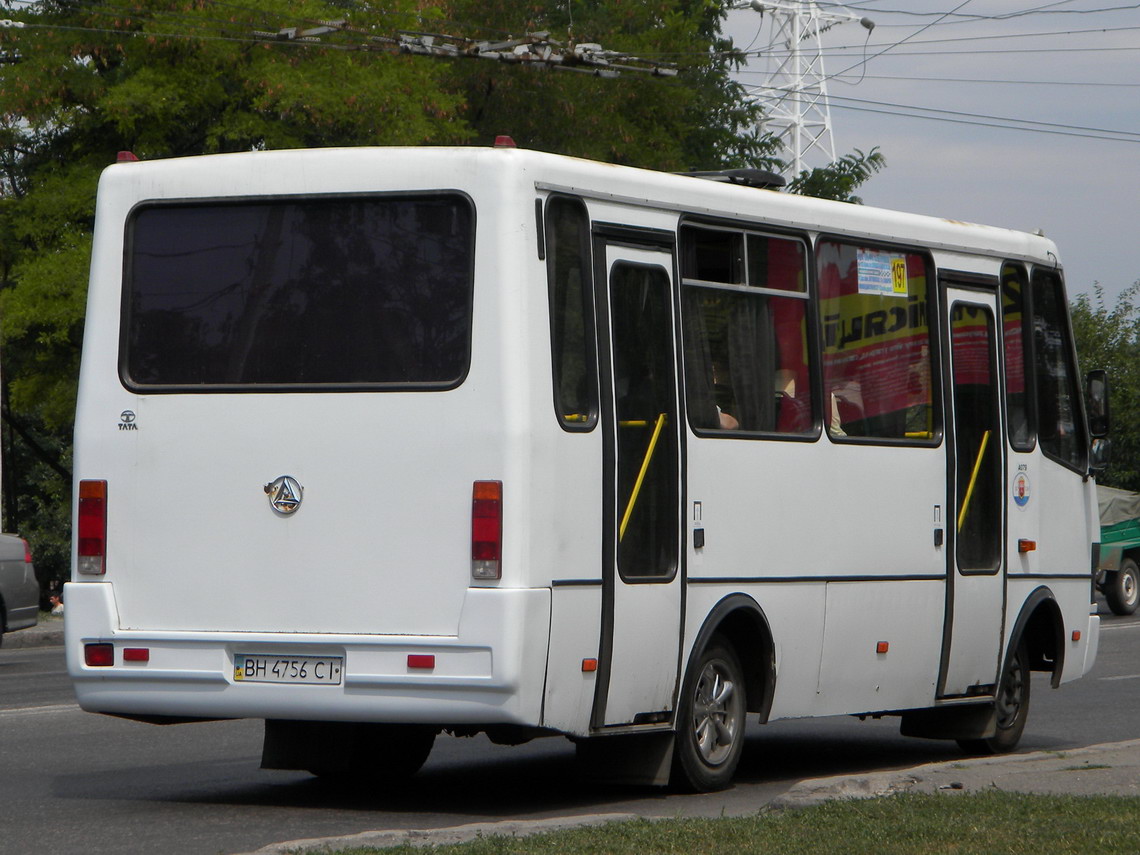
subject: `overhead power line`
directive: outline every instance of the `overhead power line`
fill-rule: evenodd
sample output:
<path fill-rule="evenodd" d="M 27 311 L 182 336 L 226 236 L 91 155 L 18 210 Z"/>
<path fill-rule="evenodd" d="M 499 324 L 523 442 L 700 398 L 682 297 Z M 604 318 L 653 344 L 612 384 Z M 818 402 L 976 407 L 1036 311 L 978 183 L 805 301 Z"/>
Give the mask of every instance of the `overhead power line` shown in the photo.
<path fill-rule="evenodd" d="M 830 96 L 835 109 L 877 114 L 1007 130 L 1131 143 L 1140 143 L 1140 132 L 1117 130 L 1073 125 L 941 109 L 840 96 Z"/>
<path fill-rule="evenodd" d="M 572 71 L 603 77 L 615 77 L 624 72 L 646 73 L 654 76 L 673 77 L 679 73 L 676 64 L 658 59 L 651 59 L 608 49 L 597 43 L 564 44 L 551 38 L 549 32 L 528 33 L 522 37 L 491 40 L 480 40 L 448 34 L 396 30 L 390 35 L 372 35 L 369 31 L 349 25 L 346 20 L 307 20 L 301 25 L 269 30 L 250 29 L 236 36 L 201 32 L 160 32 L 112 27 L 106 28 L 13 21 L 5 19 L 0 25 L 13 28 L 72 31 L 151 38 L 156 37 L 195 40 L 280 44 L 344 51 L 377 51 L 455 59 L 478 58 L 507 63 Z M 325 37 L 343 33 L 356 41 L 327 41 Z"/>
<path fill-rule="evenodd" d="M 390 36 L 368 36 L 368 41 L 361 47 L 394 52 L 446 58 L 477 58 L 509 63 L 546 67 L 587 73 L 597 76 L 615 76 L 623 71 L 643 72 L 659 76 L 676 76 L 677 68 L 673 64 L 606 49 L 596 43 L 563 44 L 550 38 L 550 32 L 529 33 L 522 37 L 493 40 L 477 40 L 448 34 L 402 31 Z M 319 22 L 318 26 L 305 29 L 291 27 L 272 32 L 253 31 L 253 37 L 267 41 L 305 41 L 319 44 L 322 36 L 348 29 L 344 20 Z"/>

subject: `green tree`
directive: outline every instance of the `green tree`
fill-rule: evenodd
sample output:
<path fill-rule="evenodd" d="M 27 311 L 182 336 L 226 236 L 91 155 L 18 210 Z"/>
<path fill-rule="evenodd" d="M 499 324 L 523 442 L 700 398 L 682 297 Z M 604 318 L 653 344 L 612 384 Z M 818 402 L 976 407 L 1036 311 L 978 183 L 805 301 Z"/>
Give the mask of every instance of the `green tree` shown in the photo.
<path fill-rule="evenodd" d="M 1140 304 L 1140 280 L 1122 292 L 1111 307 L 1106 301 L 1103 289 L 1099 284 L 1095 286 L 1093 296 L 1080 295 L 1071 304 L 1074 337 L 1082 370 L 1102 368 L 1108 370 L 1110 386 L 1111 438 L 1112 444 L 1111 463 L 1108 469 L 1097 478 L 1099 482 L 1108 486 L 1140 492 Z"/>
<path fill-rule="evenodd" d="M 0 15 L 24 25 L 0 30 L 0 343 L 4 353 L 5 525 L 30 536 L 43 578 L 61 578 L 67 573 L 70 447 L 98 174 L 122 150 L 146 159 L 257 149 L 339 145 L 488 143 L 496 133 L 510 133 L 526 147 L 663 170 L 711 169 L 742 166 L 780 168 L 771 140 L 757 130 L 761 113 L 729 75 L 741 60 L 721 31 L 725 8 L 720 0 L 575 0 L 574 4 L 478 0 L 393 0 L 382 5 L 364 0 L 242 0 L 114 0 L 96 5 L 78 0 L 0 1 Z M 587 41 L 677 67 L 675 78 L 628 72 L 615 81 L 578 73 L 467 59 L 443 61 L 393 53 L 391 37 L 403 29 L 491 39 L 547 29 L 567 47 Z M 852 191 L 881 165 L 881 154 L 850 154 L 834 167 L 796 178 L 795 191 L 853 200 Z M 320 29 L 321 42 L 265 37 L 285 28 Z M 347 20 L 344 26 L 322 29 L 320 21 Z"/>
<path fill-rule="evenodd" d="M 6 384 L 3 395 L 7 460 L 5 489 L 6 527 L 20 530 L 32 542 L 42 581 L 64 577 L 68 563 L 70 443 L 98 174 L 123 149 L 148 158 L 267 148 L 332 145 L 462 143 L 472 134 L 459 115 L 462 97 L 444 87 L 445 66 L 417 58 L 365 51 L 315 50 L 303 43 L 275 44 L 253 38 L 254 30 L 275 31 L 287 24 L 342 17 L 344 12 L 333 3 L 260 0 L 255 4 L 184 2 L 108 5 L 51 0 L 30 5 L 5 2 L 0 16 L 18 19 L 25 27 L 0 30 L 0 310 Z M 408 26 L 418 20 L 411 2 L 386 13 L 395 26 Z"/>
<path fill-rule="evenodd" d="M 860 204 L 862 200 L 853 191 L 886 166 L 885 156 L 876 147 L 866 154 L 857 148 L 853 153 L 842 156 L 834 164 L 803 171 L 789 183 L 789 191 L 799 194 Z"/>
<path fill-rule="evenodd" d="M 617 79 L 604 79 L 570 71 L 497 65 L 487 62 L 452 66 L 454 85 L 464 93 L 469 121 L 481 140 L 508 133 L 524 147 L 668 171 L 746 166 L 772 166 L 772 142 L 754 130 L 762 116 L 760 108 L 747 100 L 743 88 L 728 75 L 741 61 L 720 31 L 725 8 L 714 0 L 589 0 L 571 3 L 520 4 L 514 0 L 455 0 L 455 15 L 462 20 L 479 20 L 479 37 L 493 39 L 546 31 L 569 52 L 573 44 L 600 43 L 606 48 L 676 68 L 676 77 L 656 77 L 644 72 L 627 72 Z"/>

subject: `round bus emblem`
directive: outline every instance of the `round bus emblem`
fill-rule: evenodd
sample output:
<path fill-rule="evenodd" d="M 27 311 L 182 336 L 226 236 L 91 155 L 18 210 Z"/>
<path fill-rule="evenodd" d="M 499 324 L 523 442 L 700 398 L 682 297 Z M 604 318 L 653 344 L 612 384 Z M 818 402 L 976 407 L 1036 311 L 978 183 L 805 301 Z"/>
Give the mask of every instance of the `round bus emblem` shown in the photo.
<path fill-rule="evenodd" d="M 297 480 L 290 476 L 282 475 L 263 487 L 275 512 L 284 515 L 291 515 L 300 507 L 303 495 L 303 489 Z"/>
<path fill-rule="evenodd" d="M 1028 505 L 1031 496 L 1030 483 L 1026 473 L 1022 472 L 1018 472 L 1014 477 L 1013 482 L 1013 500 L 1018 508 L 1024 508 Z"/>

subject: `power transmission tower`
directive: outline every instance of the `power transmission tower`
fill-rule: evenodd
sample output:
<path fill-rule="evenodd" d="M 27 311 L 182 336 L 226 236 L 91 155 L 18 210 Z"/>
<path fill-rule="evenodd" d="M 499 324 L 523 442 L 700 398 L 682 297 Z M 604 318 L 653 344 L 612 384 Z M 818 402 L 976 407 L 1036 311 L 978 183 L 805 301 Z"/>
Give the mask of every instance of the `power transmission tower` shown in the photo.
<path fill-rule="evenodd" d="M 765 128 L 779 140 L 781 147 L 779 155 L 789 165 L 792 178 L 805 169 L 805 157 L 813 152 L 828 165 L 836 160 L 829 105 L 821 35 L 836 25 L 856 21 L 869 31 L 874 28 L 874 23 L 840 7 L 822 11 L 814 0 L 752 0 L 732 6 L 735 9 L 751 9 L 766 17 L 772 32 L 765 54 L 767 82 L 751 90 L 750 95 L 761 103 L 766 114 Z"/>

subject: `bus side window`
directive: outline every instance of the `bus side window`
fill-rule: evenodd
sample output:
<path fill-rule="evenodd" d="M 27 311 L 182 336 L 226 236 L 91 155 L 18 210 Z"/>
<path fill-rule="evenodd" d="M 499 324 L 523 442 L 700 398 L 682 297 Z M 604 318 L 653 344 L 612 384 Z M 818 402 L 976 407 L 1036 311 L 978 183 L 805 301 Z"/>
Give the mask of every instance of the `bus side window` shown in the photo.
<path fill-rule="evenodd" d="M 824 398 L 827 403 L 826 426 L 834 439 L 856 438 L 934 443 L 938 437 L 935 385 L 933 330 L 928 309 L 930 271 L 926 257 L 918 252 L 868 247 L 822 239 L 817 246 L 822 331 Z"/>
<path fill-rule="evenodd" d="M 687 405 L 694 430 L 801 435 L 814 431 L 809 352 L 806 247 L 802 241 L 726 228 L 686 226 L 681 228 L 682 310 L 684 333 Z"/>
<path fill-rule="evenodd" d="M 1027 315 L 1025 305 L 1028 288 L 1028 278 L 1024 266 L 1006 263 L 1002 271 L 1001 299 L 1002 311 L 1002 333 L 1005 362 L 1005 386 L 1009 439 L 1011 447 L 1018 451 L 1031 451 L 1034 446 L 1034 436 L 1030 417 L 1031 409 L 1029 403 L 1030 387 L 1027 354 Z"/>
<path fill-rule="evenodd" d="M 597 386 L 592 294 L 590 228 L 588 213 L 580 199 L 555 196 L 549 200 L 546 210 L 546 240 L 554 404 L 556 415 L 566 430 L 591 430 L 597 419 Z"/>
<path fill-rule="evenodd" d="M 1088 446 L 1079 412 L 1078 386 L 1066 310 L 1067 304 L 1061 279 L 1051 271 L 1035 270 L 1032 277 L 1031 303 L 1033 331 L 1034 377 L 1036 392 L 1039 441 L 1046 454 L 1081 471 L 1087 467 L 1086 456 Z"/>

